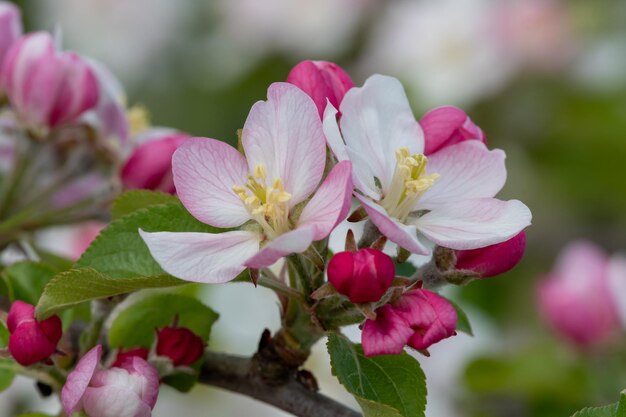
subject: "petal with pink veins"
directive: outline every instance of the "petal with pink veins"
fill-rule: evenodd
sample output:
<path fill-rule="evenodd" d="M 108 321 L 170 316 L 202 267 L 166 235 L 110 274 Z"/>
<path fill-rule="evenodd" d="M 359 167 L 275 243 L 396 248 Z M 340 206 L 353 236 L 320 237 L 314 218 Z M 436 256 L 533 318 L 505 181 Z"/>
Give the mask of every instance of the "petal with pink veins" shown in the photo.
<path fill-rule="evenodd" d="M 376 320 L 366 320 L 362 332 L 362 345 L 364 353 L 366 357 L 377 355 L 390 354 L 398 354 L 402 353 L 404 347 L 413 333 L 413 331 L 406 321 L 399 315 L 394 310 L 391 305 L 387 304 L 376 310 Z"/>
<path fill-rule="evenodd" d="M 475 125 L 463 110 L 453 106 L 441 106 L 430 111 L 425 114 L 420 121 L 425 137 L 425 154 L 429 155 L 456 143 L 468 140 L 475 140 L 486 144 L 486 138 L 483 131 L 479 127 Z"/>
<path fill-rule="evenodd" d="M 98 367 L 102 353 L 102 347 L 97 345 L 84 355 L 80 360 L 73 371 L 69 374 L 61 393 L 61 399 L 64 411 L 67 416 L 71 416 L 80 409 L 82 399 L 92 378 Z"/>
<path fill-rule="evenodd" d="M 221 283 L 230 281 L 245 269 L 244 262 L 259 251 L 260 235 L 254 232 L 242 231 L 235 231 L 218 234 L 188 232 L 161 232 L 149 233 L 140 229 L 139 232 L 157 263 L 167 272 L 174 276 L 187 281 L 206 283 Z"/>
<path fill-rule="evenodd" d="M 530 225 L 532 216 L 529 209 L 524 204 L 517 200 L 504 201 L 491 198 L 481 198 L 468 200 L 444 206 L 440 206 L 417 219 L 414 222 L 420 232 L 429 239 L 441 246 L 458 250 L 475 249 L 506 241 L 516 235 L 522 230 Z"/>
<path fill-rule="evenodd" d="M 328 101 L 323 116 L 323 129 L 328 146 L 335 156 L 340 161 L 347 160 L 348 158 L 346 147 L 340 132 L 337 117 L 338 110 Z"/>
<path fill-rule="evenodd" d="M 93 387 L 89 387 L 85 392 L 83 400 L 83 407 L 87 415 L 91 417 L 150 417 L 152 411 L 149 405 L 141 401 L 139 397 L 133 390 L 128 387 L 117 385 L 108 385 L 110 386 Z"/>
<path fill-rule="evenodd" d="M 373 202 L 367 198 L 356 194 L 357 199 L 361 202 L 363 207 L 366 211 L 370 219 L 383 235 L 401 247 L 413 253 L 423 255 L 428 255 L 431 251 L 421 243 L 417 236 L 417 227 L 414 225 L 406 225 L 389 216 L 384 208 L 378 204 Z"/>
<path fill-rule="evenodd" d="M 432 209 L 438 206 L 451 204 L 458 201 L 477 198 L 493 197 L 499 192 L 506 182 L 507 174 L 505 166 L 505 153 L 500 150 L 488 150 L 483 143 L 471 140 L 447 147 L 428 157 L 427 174 L 438 173 L 439 177 L 432 186 L 421 198 L 418 203 L 419 208 Z"/>
<path fill-rule="evenodd" d="M 299 88 L 289 83 L 273 83 L 268 90 L 268 100 L 255 103 L 252 108 L 244 125 L 242 136 L 242 141 L 250 172 L 254 172 L 255 167 L 261 163 L 265 166 L 267 173 L 267 183 L 271 185 L 275 179 L 281 179 L 287 192 L 291 193 L 290 208 L 301 202 L 313 193 L 322 178 L 326 160 L 326 150 L 325 139 L 322 129 L 322 123 L 315 104 L 309 96 Z"/>
<path fill-rule="evenodd" d="M 251 218 L 242 201 L 232 189 L 234 185 L 243 186 L 247 183 L 248 170 L 245 158 L 233 147 L 223 142 L 217 140 L 204 138 L 191 138 L 182 144 L 174 153 L 172 160 L 172 167 L 177 193 L 183 204 L 191 214 L 199 220 L 212 226 L 225 228 L 239 226 Z"/>
<path fill-rule="evenodd" d="M 346 145 L 363 156 L 363 161 L 374 176 L 379 179 L 385 192 L 391 181 L 396 165 L 395 151 L 401 148 L 408 148 L 411 154 L 423 153 L 424 141 L 422 129 L 414 117 L 402 85 L 397 79 L 391 77 L 379 75 L 372 75 L 361 88 L 352 88 L 345 96 L 340 106 L 340 110 L 342 114 L 340 125 Z M 357 165 L 361 162 L 351 158 L 356 174 L 362 171 Z M 361 182 L 368 183 L 375 180 L 372 178 L 360 178 Z"/>
<path fill-rule="evenodd" d="M 314 231 L 313 241 L 322 239 L 329 235 L 336 225 L 346 217 L 351 205 L 352 189 L 352 181 L 351 164 L 348 160 L 339 163 L 334 167 L 310 201 L 305 206 L 298 221 L 298 227 L 313 227 Z"/>
<path fill-rule="evenodd" d="M 157 369 L 145 360 L 137 356 L 132 356 L 122 363 L 121 368 L 127 370 L 132 375 L 138 376 L 141 381 L 141 383 L 138 389 L 138 393 L 142 401 L 149 405 L 152 409 L 156 403 L 159 391 L 159 375 Z"/>
<path fill-rule="evenodd" d="M 283 234 L 270 241 L 256 254 L 245 261 L 245 266 L 252 268 L 261 268 L 270 266 L 283 257 L 293 253 L 300 253 L 305 251 L 313 241 L 315 234 L 315 229 L 312 227 L 300 227 Z"/>

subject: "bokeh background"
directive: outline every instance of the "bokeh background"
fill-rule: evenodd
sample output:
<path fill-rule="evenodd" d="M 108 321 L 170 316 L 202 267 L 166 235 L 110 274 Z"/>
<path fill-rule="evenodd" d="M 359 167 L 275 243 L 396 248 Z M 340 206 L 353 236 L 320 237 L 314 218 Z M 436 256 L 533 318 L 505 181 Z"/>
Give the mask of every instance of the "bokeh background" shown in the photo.
<path fill-rule="evenodd" d="M 252 103 L 263 98 L 270 82 L 284 81 L 290 68 L 302 59 L 325 59 L 342 64 L 359 86 L 372 72 L 396 76 L 404 83 L 417 118 L 433 107 L 446 104 L 461 106 L 486 133 L 490 146 L 506 150 L 509 179 L 501 197 L 522 199 L 534 213 L 533 225 L 527 232 L 528 245 L 525 258 L 515 270 L 497 278 L 476 282 L 450 292 L 468 313 L 476 336 L 459 335 L 431 348 L 432 357 L 419 359 L 429 379 L 428 417 L 568 416 L 583 406 L 613 402 L 626 386 L 626 350 L 620 342 L 608 348 L 580 350 L 553 334 L 537 310 L 536 282 L 551 269 L 558 252 L 572 239 L 589 238 L 611 254 L 626 250 L 626 2 L 618 0 L 154 0 L 28 0 L 16 2 L 25 10 L 26 30 L 45 29 L 57 32 L 64 46 L 106 63 L 125 85 L 131 103 L 147 107 L 153 124 L 233 143 Z M 271 293 L 243 283 L 206 288 L 206 302 L 222 314 L 209 347 L 246 355 L 253 352 L 262 329 L 279 327 L 277 304 Z M 283 416 L 279 411 L 242 397 L 201 386 L 189 395 L 181 395 L 165 387 L 154 416 Z M 330 374 L 322 343 L 310 363 L 325 393 L 354 405 Z M 24 379 L 0 396 L 0 415 L 32 400 L 32 386 Z M 29 408 L 57 410 L 58 404 L 40 400 Z"/>

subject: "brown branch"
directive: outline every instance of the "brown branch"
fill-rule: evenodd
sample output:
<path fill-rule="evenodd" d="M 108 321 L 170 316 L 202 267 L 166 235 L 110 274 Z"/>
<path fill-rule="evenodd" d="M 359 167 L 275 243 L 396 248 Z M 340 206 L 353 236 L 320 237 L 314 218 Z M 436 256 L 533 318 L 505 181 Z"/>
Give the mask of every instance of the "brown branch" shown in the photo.
<path fill-rule="evenodd" d="M 230 355 L 221 353 L 207 352 L 205 356 L 205 360 L 199 376 L 200 383 L 217 387 L 251 397 L 299 417 L 361 417 L 360 413 L 346 406 L 307 387 L 301 382 L 297 380 L 295 376 L 283 384 L 277 386 L 268 384 L 259 377 L 252 375 L 253 360 L 249 358 Z"/>

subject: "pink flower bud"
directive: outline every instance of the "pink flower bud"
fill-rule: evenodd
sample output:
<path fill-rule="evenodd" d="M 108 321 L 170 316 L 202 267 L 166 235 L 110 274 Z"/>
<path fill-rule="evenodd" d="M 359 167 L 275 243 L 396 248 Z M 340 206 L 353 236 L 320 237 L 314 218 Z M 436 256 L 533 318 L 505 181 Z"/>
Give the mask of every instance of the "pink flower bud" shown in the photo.
<path fill-rule="evenodd" d="M 418 350 L 423 350 L 438 342 L 455 334 L 457 319 L 457 313 L 453 306 L 444 298 L 427 290 L 416 289 L 408 292 L 392 303 L 384 305 L 376 311 L 377 316 L 375 320 L 366 320 L 362 334 L 362 344 L 365 356 L 369 356 L 385 354 L 400 354 L 406 344 Z"/>
<path fill-rule="evenodd" d="M 103 349 L 98 345 L 91 350 L 81 358 L 76 367 L 68 376 L 66 383 L 61 392 L 61 398 L 64 410 L 68 417 L 82 410 L 90 417 L 149 417 L 157 400 L 159 385 L 159 378 L 157 370 L 142 358 L 136 356 L 128 358 L 120 367 L 114 367 L 110 369 L 100 369 L 99 365 Z"/>
<path fill-rule="evenodd" d="M 459 250 L 455 251 L 457 259 L 455 267 L 457 269 L 469 270 L 478 273 L 481 278 L 486 278 L 496 276 L 509 271 L 519 263 L 523 257 L 526 244 L 526 239 L 525 232 L 523 231 L 507 241 L 497 244 L 481 248 L 470 250 Z"/>
<path fill-rule="evenodd" d="M 62 336 L 62 324 L 59 316 L 54 316 L 42 321 L 37 321 L 35 317 L 35 309 L 32 305 L 19 301 L 15 301 L 11 307 L 8 315 L 7 326 L 10 334 L 8 348 L 10 353 L 18 363 L 24 366 L 28 366 L 46 359 L 52 355 L 56 350 L 57 345 Z"/>
<path fill-rule="evenodd" d="M 378 301 L 390 287 L 395 277 L 395 266 L 392 259 L 381 251 L 369 248 L 364 248 L 355 253 L 349 252 L 342 252 L 335 254 L 329 263 L 327 272 L 329 281 L 341 294 L 346 295 L 354 303 L 365 303 Z"/>
<path fill-rule="evenodd" d="M 56 51 L 52 37 L 48 33 L 39 32 L 24 36 L 11 47 L 5 57 L 0 78 L 4 89 L 21 120 L 32 128 L 49 128 L 74 121 L 82 114 L 96 105 L 99 93 L 97 81 L 92 71 L 85 61 L 75 53 Z"/>
<path fill-rule="evenodd" d="M 176 192 L 174 184 L 172 170 L 172 156 L 174 152 L 185 140 L 189 138 L 187 134 L 159 129 L 155 129 L 142 136 L 141 141 L 143 141 L 134 151 L 126 162 L 122 170 L 122 180 L 125 187 L 129 189 L 144 189 L 157 190 L 173 194 Z"/>
<path fill-rule="evenodd" d="M 11 46 L 22 34 L 22 28 L 20 10 L 13 4 L 8 2 L 0 1 L 0 68 L 2 67 L 2 63 L 6 54 Z"/>
<path fill-rule="evenodd" d="M 198 360 L 202 355 L 204 351 L 204 343 L 202 339 L 186 328 L 181 328 L 165 327 L 158 332 L 156 351 L 158 356 L 164 356 L 170 358 L 175 366 L 189 366 Z"/>
<path fill-rule="evenodd" d="M 586 347 L 601 344 L 609 339 L 620 327 L 619 313 L 610 289 L 610 259 L 594 244 L 587 242 L 575 242 L 566 247 L 558 259 L 554 270 L 538 287 L 538 299 L 540 308 L 544 316 L 555 331 L 576 345 Z"/>
<path fill-rule="evenodd" d="M 419 122 L 424 132 L 425 150 L 425 155 L 431 154 L 445 147 L 467 140 L 478 140 L 486 144 L 486 137 L 482 130 L 476 125 L 472 121 L 461 109 L 451 106 L 443 106 L 434 109 L 426 113 Z"/>
<path fill-rule="evenodd" d="M 311 61 L 307 60 L 299 63 L 291 70 L 286 81 L 297 86 L 309 95 L 315 103 L 322 118 L 328 101 L 338 110 L 345 93 L 355 85 L 350 77 L 341 67 L 334 63 L 326 61 Z"/>
<path fill-rule="evenodd" d="M 115 360 L 111 366 L 114 367 L 120 367 L 124 364 L 127 359 L 134 357 L 139 357 L 147 361 L 149 355 L 149 351 L 147 348 L 139 347 L 137 348 L 132 348 L 127 350 L 123 350 L 123 349 L 118 352 Z"/>

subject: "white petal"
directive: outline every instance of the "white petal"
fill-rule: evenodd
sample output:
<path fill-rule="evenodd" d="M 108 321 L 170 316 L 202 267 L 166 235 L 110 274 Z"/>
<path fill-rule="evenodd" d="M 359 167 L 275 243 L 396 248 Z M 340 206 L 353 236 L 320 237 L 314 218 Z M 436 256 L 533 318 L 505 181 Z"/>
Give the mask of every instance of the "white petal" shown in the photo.
<path fill-rule="evenodd" d="M 381 182 L 385 192 L 392 178 L 396 163 L 395 151 L 400 148 L 408 148 L 412 154 L 424 152 L 424 139 L 422 130 L 414 117 L 404 90 L 399 81 L 391 77 L 379 75 L 374 75 L 367 80 L 362 88 L 352 88 L 345 96 L 340 106 L 340 110 L 342 114 L 340 124 L 346 145 L 360 154 L 372 172 Z M 356 166 L 358 162 L 352 159 L 354 166 L 355 172 L 359 172 Z M 372 179 L 361 178 L 362 182 L 368 183 Z"/>
<path fill-rule="evenodd" d="M 323 121 L 323 130 L 329 147 L 339 162 L 340 161 L 347 160 L 348 156 L 344 142 L 340 132 L 337 120 L 337 110 L 327 99 L 327 105 L 324 112 Z"/>
<path fill-rule="evenodd" d="M 396 244 L 412 253 L 424 255 L 427 255 L 431 252 L 418 239 L 415 225 L 406 225 L 401 223 L 396 219 L 389 216 L 383 207 L 360 195 L 355 195 L 361 202 L 363 207 L 366 211 L 370 219 L 383 235 Z"/>
<path fill-rule="evenodd" d="M 315 233 L 314 228 L 310 227 L 300 227 L 277 237 L 269 242 L 256 254 L 245 261 L 245 266 L 253 268 L 261 268 L 270 266 L 275 263 L 279 259 L 292 253 L 300 253 L 305 251 L 311 244 Z"/>
<path fill-rule="evenodd" d="M 223 142 L 217 140 L 204 138 L 191 138 L 184 142 L 175 152 L 172 158 L 172 167 L 177 193 L 183 204 L 191 214 L 199 220 L 212 226 L 225 228 L 239 226 L 251 218 L 241 200 L 232 190 L 233 185 L 244 186 L 247 180 L 248 171 L 245 159 L 235 148 Z"/>
<path fill-rule="evenodd" d="M 283 179 L 285 190 L 292 194 L 291 207 L 306 199 L 318 186 L 323 174 L 326 158 L 326 144 L 318 111 L 312 99 L 298 87 L 287 83 L 273 83 L 268 90 L 268 100 L 255 103 L 252 108 L 244 125 L 242 140 L 251 173 L 258 164 L 264 164 L 267 171 L 267 183 L 271 184 L 276 178 Z"/>
<path fill-rule="evenodd" d="M 467 200 L 457 203 L 439 207 L 417 219 L 415 223 L 419 231 L 432 241 L 444 247 L 461 250 L 480 248 L 505 241 L 513 237 L 530 224 L 532 216 L 529 209 L 518 200 L 503 201 L 491 198 Z"/>
<path fill-rule="evenodd" d="M 337 224 L 345 218 L 350 208 L 353 188 L 352 183 L 351 163 L 348 161 L 343 161 L 336 165 L 330 173 L 312 198 L 304 208 L 298 221 L 298 226 L 311 226 L 316 231 L 312 240 L 321 240 L 328 236 Z"/>
<path fill-rule="evenodd" d="M 165 271 L 174 276 L 187 281 L 206 283 L 222 283 L 232 280 L 245 269 L 244 262 L 259 251 L 260 236 L 256 233 L 244 231 L 227 232 L 219 234 L 162 232 L 150 233 L 139 230 L 152 255 L 157 262 Z"/>
<path fill-rule="evenodd" d="M 505 184 L 507 175 L 505 164 L 505 155 L 503 151 L 497 149 L 490 152 L 482 142 L 471 140 L 447 147 L 433 154 L 428 157 L 427 174 L 436 173 L 440 176 L 420 200 L 418 204 L 419 209 L 431 209 L 440 205 L 445 205 L 463 200 L 478 198 L 494 197 Z"/>

